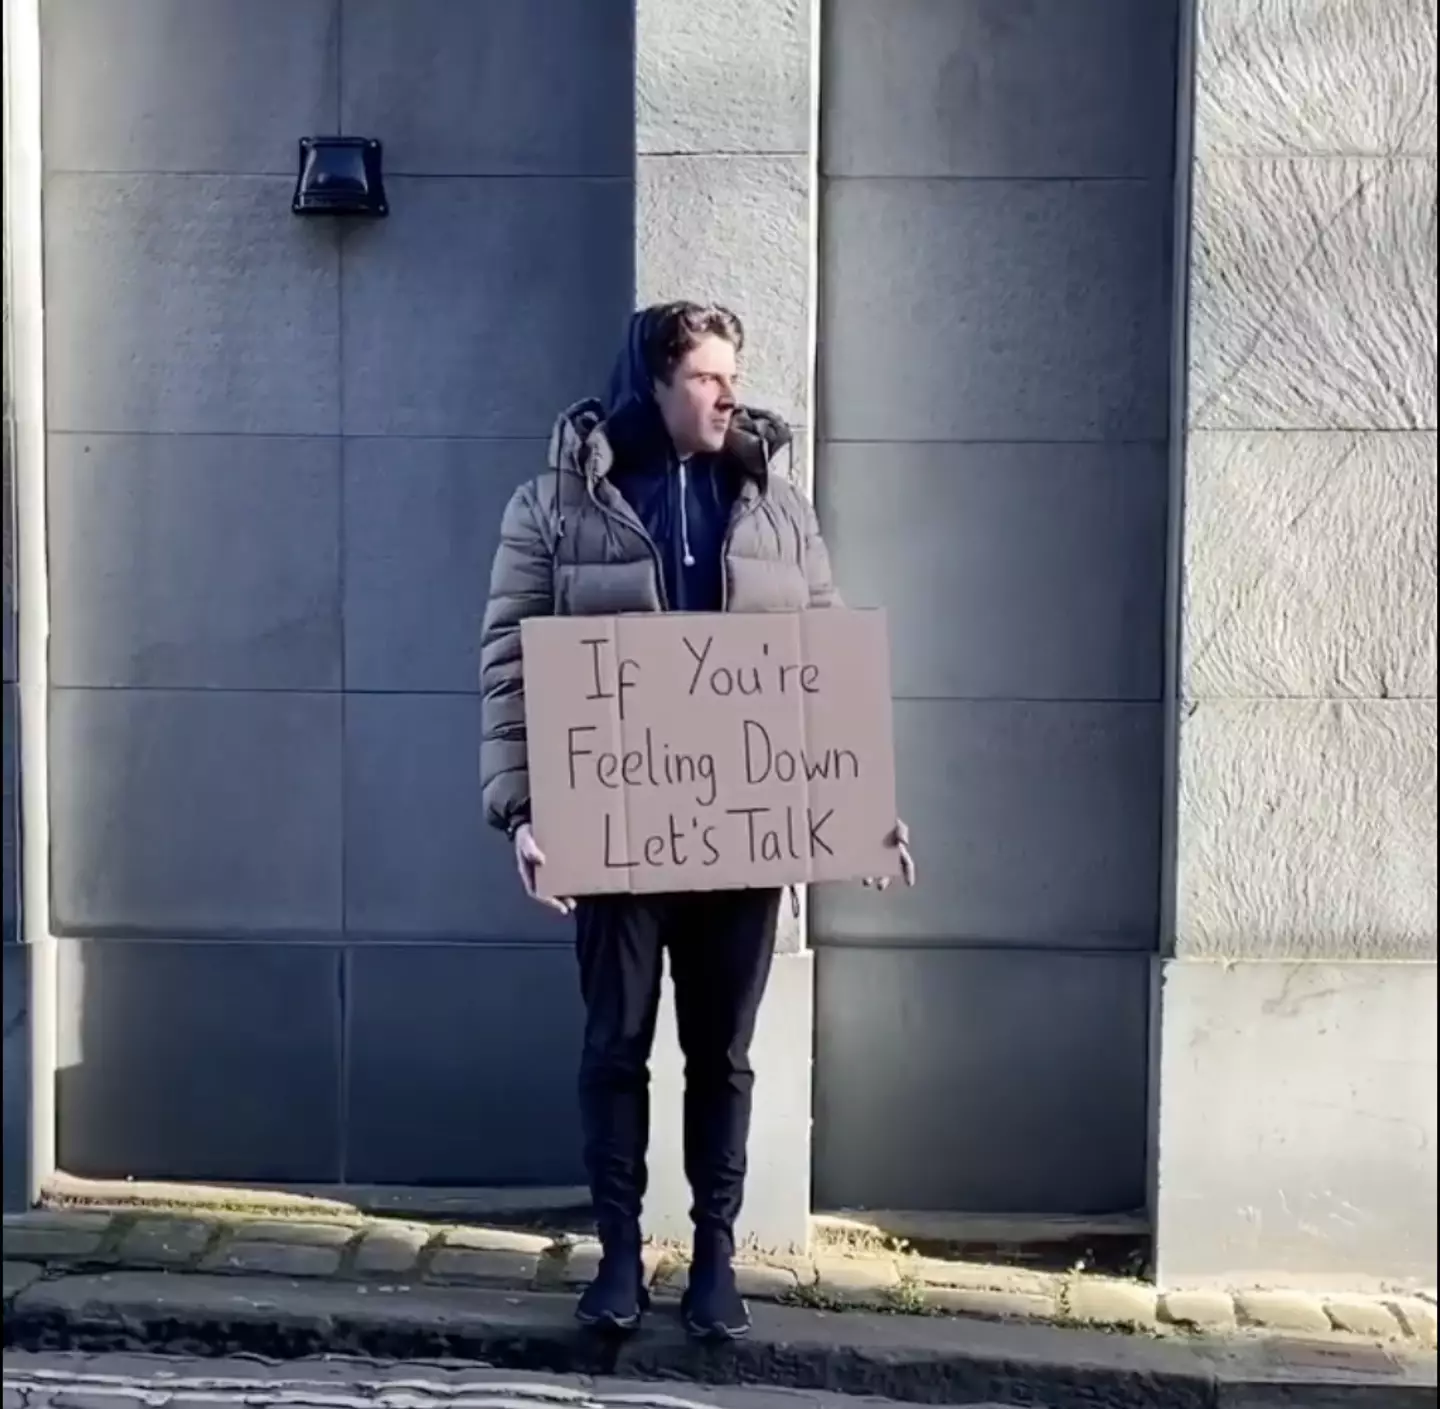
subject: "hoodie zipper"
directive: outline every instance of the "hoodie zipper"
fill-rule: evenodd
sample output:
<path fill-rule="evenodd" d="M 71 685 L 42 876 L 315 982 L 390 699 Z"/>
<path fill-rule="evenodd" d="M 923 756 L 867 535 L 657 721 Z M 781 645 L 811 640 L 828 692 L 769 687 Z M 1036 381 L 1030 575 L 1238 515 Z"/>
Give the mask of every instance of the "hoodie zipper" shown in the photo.
<path fill-rule="evenodd" d="M 634 512 L 621 513 L 603 502 L 597 492 L 596 484 L 586 475 L 586 486 L 589 497 L 603 515 L 637 533 L 647 548 L 656 572 L 656 585 L 662 611 L 669 611 L 671 607 L 665 585 L 662 554 L 647 530 Z M 758 509 L 760 499 L 758 495 L 747 503 L 743 497 L 732 512 L 721 547 L 722 568 L 721 595 L 721 612 L 728 611 L 730 595 L 729 573 L 727 564 L 734 534 L 740 521 Z M 677 576 L 677 581 L 683 585 L 683 576 Z M 683 494 L 684 478 L 680 482 Z M 680 468 L 683 477 L 684 469 L 683 463 Z"/>

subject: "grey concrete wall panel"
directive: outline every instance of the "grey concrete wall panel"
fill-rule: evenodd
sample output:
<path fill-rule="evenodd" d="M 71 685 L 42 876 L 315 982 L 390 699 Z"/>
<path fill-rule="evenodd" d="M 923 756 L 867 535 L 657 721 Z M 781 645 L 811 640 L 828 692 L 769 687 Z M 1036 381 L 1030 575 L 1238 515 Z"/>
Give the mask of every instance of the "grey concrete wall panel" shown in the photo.
<path fill-rule="evenodd" d="M 347 1179 L 359 1183 L 569 1186 L 583 1184 L 576 1085 L 582 1016 L 572 949 L 568 946 L 419 945 L 358 947 L 349 954 L 347 1121 Z"/>
<path fill-rule="evenodd" d="M 512 853 L 502 834 L 484 825 L 478 778 L 480 703 L 478 695 L 378 695 L 349 695 L 345 705 L 345 816 L 346 927 L 351 936 L 529 939 L 569 944 L 568 923 L 524 896 L 515 872 Z"/>
<path fill-rule="evenodd" d="M 382 138 L 387 167 L 398 174 L 473 175 L 629 175 L 633 161 L 632 5 L 581 0 L 474 0 L 460 5 L 450 0 L 343 0 L 341 131 Z"/>
<path fill-rule="evenodd" d="M 48 465 L 48 544 L 51 590 L 51 680 L 57 685 L 335 690 L 341 684 L 340 459 L 338 438 L 57 435 L 50 437 Z"/>
<path fill-rule="evenodd" d="M 14 682 L 18 677 L 17 558 L 15 457 L 17 429 L 14 416 L 10 287 L 9 221 L 4 223 L 3 280 L 4 295 L 0 302 L 0 336 L 5 353 L 0 359 L 0 446 L 0 590 L 3 594 L 3 615 L 0 619 L 0 633 L 3 637 L 3 682 Z"/>
<path fill-rule="evenodd" d="M 712 0 L 704 5 L 651 2 L 642 5 L 635 63 L 636 110 L 634 144 L 640 155 L 703 153 L 805 153 L 810 147 L 811 20 L 813 0 Z"/>
<path fill-rule="evenodd" d="M 339 932 L 341 920 L 341 698 L 335 694 L 58 690 L 51 692 L 50 734 L 53 914 L 58 933 L 149 933 L 192 937 Z"/>
<path fill-rule="evenodd" d="M 15 489 L 12 464 L 14 428 L 10 414 L 10 358 L 5 356 L 5 403 L 3 427 L 0 431 L 0 464 L 3 468 L 3 481 L 0 485 L 0 515 L 3 519 L 3 532 L 0 536 L 0 581 L 3 585 L 3 615 L 0 619 L 0 631 L 3 635 L 3 682 L 14 682 L 18 677 L 18 618 L 17 579 L 18 563 L 15 533 Z M 4 346 L 9 347 L 8 310 L 5 317 Z"/>
<path fill-rule="evenodd" d="M 1167 177 L 1172 165 L 1179 0 L 1044 0 L 1024 6 L 1009 0 L 834 0 L 827 7 L 823 61 L 827 94 L 821 169 L 833 176 Z"/>
<path fill-rule="evenodd" d="M 975 944 L 1043 945 L 1058 948 L 1153 949 L 1158 923 L 1161 806 L 1158 787 L 1163 731 L 1159 705 L 928 701 L 898 701 L 894 709 L 899 810 L 910 826 L 923 883 L 910 890 L 874 895 L 855 886 L 822 886 L 812 896 L 812 936 L 816 944 L 934 945 Z"/>
<path fill-rule="evenodd" d="M 3 1208 L 6 1213 L 23 1209 L 28 1203 L 28 1154 L 30 1083 L 29 967 L 32 952 L 28 946 L 14 945 L 3 948 L 3 1064 L 3 1145 Z"/>
<path fill-rule="evenodd" d="M 397 177 L 387 184 L 393 213 L 383 225 L 349 232 L 344 253 L 344 399 L 346 432 L 354 434 L 546 437 L 558 411 L 578 399 L 601 393 L 623 331 L 633 287 L 633 187 L 627 179 L 422 179 Z"/>
<path fill-rule="evenodd" d="M 1183 695 L 1189 699 L 1341 697 L 1434 698 L 1437 673 L 1437 446 L 1435 432 L 1244 433 L 1199 431 L 1189 437 L 1185 497 L 1186 501 Z"/>
<path fill-rule="evenodd" d="M 1387 156 L 1436 152 L 1437 8 L 1431 0 L 1202 0 L 1197 28 L 1196 139 L 1200 151 L 1259 155 L 1342 153 Z"/>
<path fill-rule="evenodd" d="M 12 683 L 18 679 L 18 620 L 11 566 L 12 542 L 7 487 L 7 496 L 5 514 L 5 547 L 3 623 L 3 674 L 4 683 Z"/>
<path fill-rule="evenodd" d="M 545 471 L 547 440 L 495 441 L 377 437 L 347 440 L 345 448 L 345 668 L 347 688 L 356 690 L 477 692 L 479 688 L 480 631 L 503 507 L 518 483 Z"/>
<path fill-rule="evenodd" d="M 271 1182 L 337 1182 L 341 1176 L 341 950 L 328 946 L 62 941 L 60 950 L 57 1098 L 59 1167 L 79 1176 Z"/>
<path fill-rule="evenodd" d="M 290 211 L 293 179 L 179 176 L 55 175 L 46 186 L 47 404 L 52 431 L 335 434 L 339 426 L 339 280 L 335 230 L 325 223 L 297 220 Z"/>
<path fill-rule="evenodd" d="M 337 131 L 339 0 L 41 0 L 44 158 L 50 171 L 294 174 L 300 136 Z"/>
<path fill-rule="evenodd" d="M 1313 1285 L 1347 1291 L 1436 1286 L 1436 969 L 1434 963 L 1178 963 L 1165 965 L 1159 1083 L 1165 1095 L 1159 1136 L 1158 1273 L 1170 1285 Z"/>
<path fill-rule="evenodd" d="M 1195 172 L 1190 336 L 1192 426 L 1213 429 L 1435 429 L 1437 422 L 1436 164 L 1432 157 L 1380 163 L 1365 159 L 1201 162 Z"/>
<path fill-rule="evenodd" d="M 14 685 L 6 682 L 3 686 L 3 738 L 0 742 L 3 759 L 3 811 L 0 815 L 0 893 L 3 897 L 3 907 L 0 911 L 0 936 L 6 944 L 20 939 L 18 898 L 20 885 L 19 810 L 19 710 L 18 691 Z"/>
<path fill-rule="evenodd" d="M 802 155 L 704 155 L 640 157 L 637 176 L 638 242 L 638 298 L 641 303 L 678 298 L 719 301 L 734 309 L 748 331 L 743 369 L 745 398 L 800 424 L 809 424 L 810 185 L 808 160 Z"/>
<path fill-rule="evenodd" d="M 1169 183 L 852 180 L 829 183 L 822 232 L 821 417 L 830 440 L 1157 440 L 1167 435 L 1170 304 L 1169 256 L 1172 201 Z"/>
<path fill-rule="evenodd" d="M 1180 742 L 1177 955 L 1192 957 L 1331 960 L 1432 959 L 1436 958 L 1437 743 L 1435 701 L 1320 701 L 1300 700 L 1201 702 L 1188 707 Z"/>
<path fill-rule="evenodd" d="M 1144 1206 L 1149 960 L 1141 956 L 1033 952 L 854 949 L 817 951 L 817 1078 L 815 1115 L 817 1208 L 868 1207 L 1002 1213 L 1114 1213 Z"/>
<path fill-rule="evenodd" d="M 907 444 L 844 443 L 828 446 L 819 498 L 825 533 L 848 604 L 888 608 L 894 693 L 902 697 L 940 697 L 1157 701 L 1162 691 L 1168 471 L 1165 445 Z"/>

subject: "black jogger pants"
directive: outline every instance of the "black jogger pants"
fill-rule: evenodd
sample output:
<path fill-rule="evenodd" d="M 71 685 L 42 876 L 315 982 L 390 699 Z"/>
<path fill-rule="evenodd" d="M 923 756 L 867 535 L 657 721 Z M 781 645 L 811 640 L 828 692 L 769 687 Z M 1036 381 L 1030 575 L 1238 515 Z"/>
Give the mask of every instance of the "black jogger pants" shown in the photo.
<path fill-rule="evenodd" d="M 780 894 L 777 890 L 739 890 L 686 894 L 598 896 L 577 903 L 577 951 L 586 1016 L 580 1080 L 580 1101 L 587 1170 L 601 1239 L 633 1237 L 646 1188 L 649 1123 L 649 1060 L 655 1028 L 664 954 L 669 953 L 679 1041 L 685 1059 L 684 1160 L 697 1236 L 728 1245 L 742 1202 L 753 1083 L 749 1049 L 771 965 Z"/>

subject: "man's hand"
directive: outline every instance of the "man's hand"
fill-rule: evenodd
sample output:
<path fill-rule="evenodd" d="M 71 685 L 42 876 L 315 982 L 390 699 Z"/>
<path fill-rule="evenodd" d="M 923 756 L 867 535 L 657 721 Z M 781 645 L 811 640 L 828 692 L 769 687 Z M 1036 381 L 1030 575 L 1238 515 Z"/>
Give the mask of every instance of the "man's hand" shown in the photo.
<path fill-rule="evenodd" d="M 902 820 L 898 820 L 888 840 L 888 844 L 896 848 L 899 853 L 902 879 L 907 886 L 913 887 L 916 882 L 916 867 L 909 848 L 909 834 L 907 825 Z M 890 876 L 863 880 L 863 885 L 882 891 L 886 890 L 890 883 Z"/>
<path fill-rule="evenodd" d="M 517 867 L 525 892 L 532 899 L 565 915 L 572 913 L 576 902 L 567 898 L 552 898 L 539 895 L 536 888 L 537 869 L 545 864 L 545 857 L 535 840 L 530 824 L 522 824 L 516 831 L 514 837 L 514 850 Z"/>

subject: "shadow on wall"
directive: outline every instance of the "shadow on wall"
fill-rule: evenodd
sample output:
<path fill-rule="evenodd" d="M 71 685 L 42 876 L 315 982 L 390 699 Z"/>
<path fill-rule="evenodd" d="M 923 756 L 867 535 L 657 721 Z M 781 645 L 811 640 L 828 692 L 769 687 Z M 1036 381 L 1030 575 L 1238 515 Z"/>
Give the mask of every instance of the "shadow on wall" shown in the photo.
<path fill-rule="evenodd" d="M 3 994 L 4 1026 L 3 1067 L 3 1188 L 3 1204 L 6 1212 L 25 1206 L 26 1180 L 29 1093 L 28 950 L 17 942 L 19 862 L 15 808 L 18 790 L 17 750 L 18 738 L 14 685 L 9 684 L 11 660 L 7 630 L 6 671 L 3 717 L 3 844 L 0 848 L 0 866 L 3 870 Z"/>
<path fill-rule="evenodd" d="M 4 1022 L 3 1069 L 3 1207 L 7 1213 L 23 1208 L 27 1201 L 27 1179 L 29 1084 L 28 951 L 20 944 L 6 943 L 3 950 L 3 1000 Z"/>
<path fill-rule="evenodd" d="M 291 944 L 272 942 L 158 942 L 106 939 L 59 942 L 58 1165 L 70 1175 L 252 1185 L 267 1188 L 397 1185 L 434 1188 L 561 1187 L 583 1183 L 575 1093 L 581 1016 L 569 946 L 528 943 Z"/>

